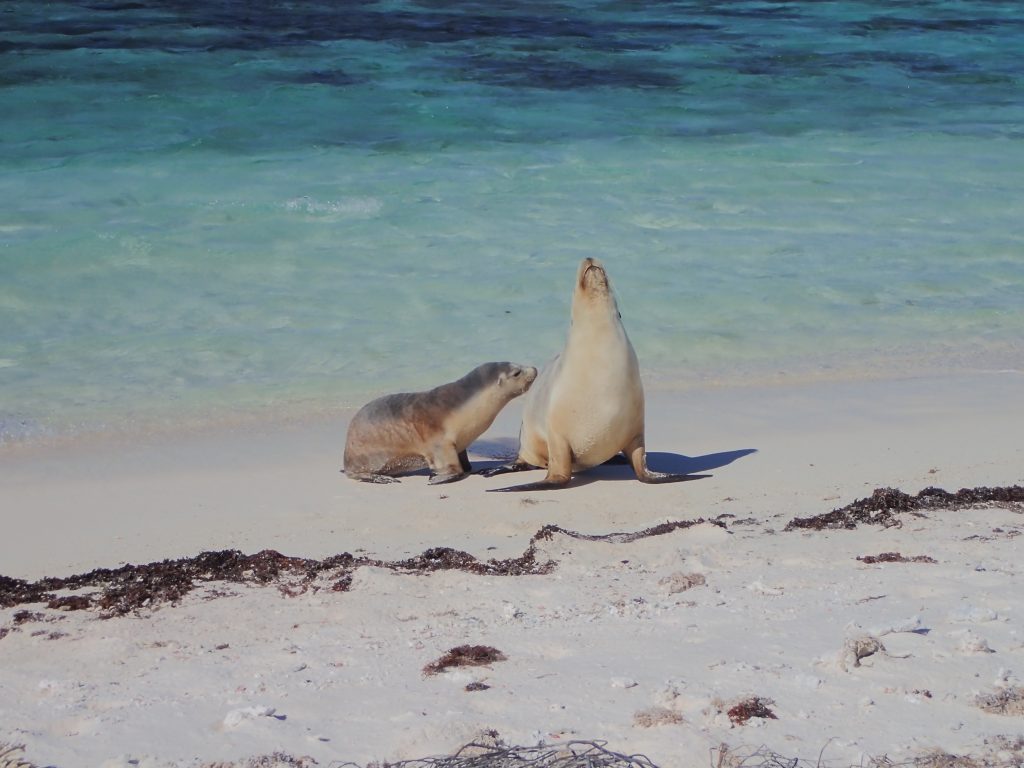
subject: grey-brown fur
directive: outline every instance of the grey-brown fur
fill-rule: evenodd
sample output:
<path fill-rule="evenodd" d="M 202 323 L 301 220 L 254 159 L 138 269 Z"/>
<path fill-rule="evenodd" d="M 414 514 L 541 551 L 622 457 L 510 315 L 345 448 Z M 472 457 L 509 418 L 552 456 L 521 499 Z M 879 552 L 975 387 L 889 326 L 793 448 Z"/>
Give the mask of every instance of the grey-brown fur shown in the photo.
<path fill-rule="evenodd" d="M 386 395 L 367 404 L 353 417 L 348 430 L 344 459 L 344 472 L 351 478 L 368 482 L 392 482 L 394 476 L 426 467 L 431 469 L 431 484 L 455 481 L 466 475 L 471 468 L 465 451 L 493 422 L 498 413 L 510 400 L 526 391 L 536 377 L 537 369 L 505 362 L 494 362 L 481 365 L 456 381 L 422 392 Z"/>

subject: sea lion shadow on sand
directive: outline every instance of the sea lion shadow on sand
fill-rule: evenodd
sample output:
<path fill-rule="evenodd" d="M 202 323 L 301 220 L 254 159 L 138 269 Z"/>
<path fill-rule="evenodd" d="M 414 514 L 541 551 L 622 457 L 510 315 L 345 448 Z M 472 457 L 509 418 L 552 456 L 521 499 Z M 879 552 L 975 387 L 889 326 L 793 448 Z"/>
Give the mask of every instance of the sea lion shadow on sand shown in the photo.
<path fill-rule="evenodd" d="M 687 456 L 680 454 L 665 452 L 647 452 L 648 463 L 654 470 L 676 474 L 691 475 L 695 473 L 708 471 L 726 466 L 741 458 L 757 452 L 757 449 L 748 448 L 696 456 Z"/>
<path fill-rule="evenodd" d="M 757 452 L 757 449 L 747 448 L 696 456 L 689 456 L 677 453 L 654 451 L 646 454 L 651 470 L 685 476 L 693 480 L 711 477 L 707 472 L 727 466 L 739 459 Z M 470 447 L 470 453 L 477 457 L 484 456 L 485 460 L 475 458 L 473 462 L 474 472 L 500 467 L 517 454 L 518 440 L 513 437 L 499 437 L 479 440 Z M 584 485 L 597 480 L 635 480 L 635 475 L 629 463 L 621 453 L 606 462 L 574 477 L 571 482 L 572 486 Z"/>
<path fill-rule="evenodd" d="M 519 441 L 517 437 L 506 436 L 508 437 L 500 437 L 480 439 L 471 444 L 469 451 L 473 455 L 495 460 L 494 464 L 499 465 L 507 461 L 515 459 L 518 453 Z M 490 466 L 492 462 L 477 462 L 473 463 L 475 468 L 480 469 Z"/>

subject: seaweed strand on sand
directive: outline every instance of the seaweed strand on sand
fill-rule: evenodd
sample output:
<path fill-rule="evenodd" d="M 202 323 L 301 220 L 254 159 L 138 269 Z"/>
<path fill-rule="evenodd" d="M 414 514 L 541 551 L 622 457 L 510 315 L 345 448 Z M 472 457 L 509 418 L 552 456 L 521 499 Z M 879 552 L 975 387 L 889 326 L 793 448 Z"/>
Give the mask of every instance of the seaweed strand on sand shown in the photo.
<path fill-rule="evenodd" d="M 953 493 L 934 487 L 927 487 L 914 496 L 892 488 L 878 488 L 868 497 L 857 500 L 845 506 L 821 515 L 804 518 L 795 518 L 788 523 L 784 530 L 822 530 L 855 529 L 858 524 L 879 525 L 886 527 L 898 527 L 902 525 L 899 514 L 933 510 L 959 510 L 982 506 L 1024 505 L 1024 485 L 965 488 Z"/>
<path fill-rule="evenodd" d="M 554 525 L 545 525 L 532 536 L 523 554 L 517 557 L 482 561 L 466 552 L 447 547 L 434 547 L 405 560 L 389 561 L 343 553 L 320 560 L 287 556 L 270 549 L 247 555 L 235 550 L 207 551 L 192 557 L 135 565 L 129 564 L 116 569 L 99 568 L 89 572 L 64 578 L 50 577 L 31 582 L 0 575 L 0 608 L 42 603 L 56 610 L 99 610 L 104 619 L 163 604 L 178 602 L 200 584 L 210 582 L 273 584 L 286 596 L 293 596 L 318 587 L 314 582 L 323 576 L 331 579 L 331 591 L 347 591 L 351 584 L 353 571 L 365 565 L 409 573 L 426 573 L 441 570 L 457 570 L 480 575 L 503 576 L 544 575 L 556 567 L 555 561 L 538 559 L 537 542 L 550 539 L 556 534 L 584 540 L 626 543 L 683 529 L 705 522 L 725 526 L 701 518 L 693 521 L 671 521 L 634 533 L 584 534 Z M 78 593 L 58 595 L 61 591 Z"/>

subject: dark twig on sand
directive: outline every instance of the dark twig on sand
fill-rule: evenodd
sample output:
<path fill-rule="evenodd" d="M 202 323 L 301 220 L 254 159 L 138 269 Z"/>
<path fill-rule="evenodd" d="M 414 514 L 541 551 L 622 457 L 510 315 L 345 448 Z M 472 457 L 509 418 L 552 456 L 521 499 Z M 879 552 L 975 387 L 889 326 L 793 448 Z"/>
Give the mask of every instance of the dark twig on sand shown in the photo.
<path fill-rule="evenodd" d="M 651 760 L 641 754 L 629 755 L 608 750 L 603 741 L 585 741 L 573 740 L 560 745 L 540 745 L 533 747 L 507 747 L 472 743 L 462 747 L 455 755 L 417 759 L 367 766 L 367 768 L 658 768 Z"/>

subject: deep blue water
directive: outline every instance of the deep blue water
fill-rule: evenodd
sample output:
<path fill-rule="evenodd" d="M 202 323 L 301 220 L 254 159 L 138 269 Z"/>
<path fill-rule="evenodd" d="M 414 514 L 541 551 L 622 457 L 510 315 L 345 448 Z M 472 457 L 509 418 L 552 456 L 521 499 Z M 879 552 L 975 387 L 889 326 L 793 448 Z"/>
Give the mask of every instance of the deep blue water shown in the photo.
<path fill-rule="evenodd" d="M 1021 368 L 1024 357 L 1024 19 L 1017 2 L 827 2 L 220 2 L 0 3 L 0 442 L 74 432 L 208 421 L 254 413 L 299 413 L 357 403 L 383 390 L 431 387 L 491 358 L 541 364 L 561 346 L 576 261 L 589 254 L 606 261 L 648 381 L 660 386 L 979 368 Z"/>

